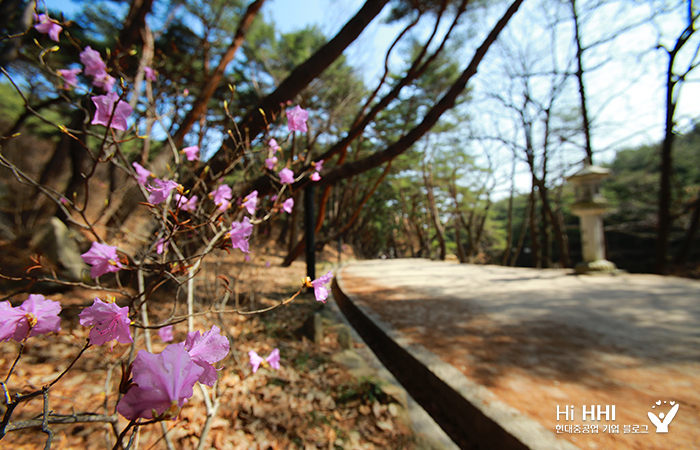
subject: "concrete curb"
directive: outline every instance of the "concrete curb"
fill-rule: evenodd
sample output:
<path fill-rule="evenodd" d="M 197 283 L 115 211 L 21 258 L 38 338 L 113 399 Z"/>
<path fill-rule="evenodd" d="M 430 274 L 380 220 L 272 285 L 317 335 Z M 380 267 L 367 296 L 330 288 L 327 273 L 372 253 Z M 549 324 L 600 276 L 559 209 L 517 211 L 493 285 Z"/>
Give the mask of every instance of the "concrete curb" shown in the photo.
<path fill-rule="evenodd" d="M 387 326 L 377 315 L 347 294 L 343 287 L 342 268 L 333 279 L 332 290 L 339 307 L 348 320 L 377 356 L 408 392 L 433 418 L 461 449 L 465 449 L 580 450 L 577 446 L 563 440 L 557 439 L 555 434 L 501 401 L 487 389 L 470 380 L 454 367 L 444 362 L 434 354 L 421 346 L 413 344 L 405 336 Z"/>
<path fill-rule="evenodd" d="M 341 323 L 349 329 L 353 340 L 363 346 L 343 351 L 353 353 L 362 360 L 364 369 L 350 369 L 351 373 L 359 378 L 366 375 L 364 371 L 371 371 L 371 376 L 400 393 L 398 396 L 391 393 L 396 398 L 400 397 L 409 421 L 416 438 L 415 450 L 458 450 L 459 448 L 425 410 L 404 388 L 401 384 L 381 362 L 358 333 L 352 326 L 344 315 L 336 301 L 329 301 L 325 306 L 334 317 L 335 321 Z M 390 393 L 384 386 L 384 392 Z"/>

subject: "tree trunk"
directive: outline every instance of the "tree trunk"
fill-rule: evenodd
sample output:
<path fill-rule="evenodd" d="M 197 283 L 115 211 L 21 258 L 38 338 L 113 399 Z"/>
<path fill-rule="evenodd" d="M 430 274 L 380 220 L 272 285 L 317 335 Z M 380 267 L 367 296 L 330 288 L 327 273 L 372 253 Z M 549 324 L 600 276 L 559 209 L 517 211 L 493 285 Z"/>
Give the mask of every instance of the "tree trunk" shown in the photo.
<path fill-rule="evenodd" d="M 141 30 L 146 23 L 146 15 L 151 12 L 153 0 L 132 0 L 129 11 L 125 20 L 118 39 L 117 51 L 128 51 L 131 47 L 140 45 L 142 42 Z"/>
<path fill-rule="evenodd" d="M 524 242 L 525 238 L 528 228 L 528 222 L 527 218 L 530 214 L 529 210 L 533 207 L 532 203 L 533 197 L 529 195 L 528 201 L 522 223 L 521 230 L 519 237 L 517 246 L 515 251 L 512 256 L 509 266 L 515 266 L 522 250 L 524 246 Z"/>
<path fill-rule="evenodd" d="M 536 220 L 536 205 L 535 192 L 537 188 L 536 182 L 536 178 L 533 173 L 532 180 L 532 186 L 530 195 L 531 201 L 530 200 L 531 206 L 529 213 L 531 245 L 532 266 L 536 268 L 541 268 L 540 255 L 538 237 L 538 228 Z"/>
<path fill-rule="evenodd" d="M 515 188 L 515 181 L 516 159 L 514 154 L 511 176 L 511 185 L 508 206 L 507 229 L 506 246 L 501 261 L 501 265 L 508 265 L 508 263 L 512 249 L 513 233 L 513 208 Z"/>
<path fill-rule="evenodd" d="M 586 155 L 584 163 L 587 165 L 592 165 L 592 160 L 593 154 L 591 142 L 590 123 L 587 108 L 587 103 L 583 78 L 583 47 L 581 43 L 581 39 L 579 25 L 578 16 L 576 8 L 576 0 L 570 0 L 570 3 L 574 24 L 577 68 L 575 74 L 578 83 L 581 106 L 581 111 L 584 135 L 585 137 L 585 145 Z"/>
<path fill-rule="evenodd" d="M 453 217 L 453 221 L 455 232 L 455 242 L 457 249 L 457 256 L 460 263 L 467 263 L 467 258 L 465 254 L 461 238 L 461 232 L 460 221 L 456 213 Z"/>
<path fill-rule="evenodd" d="M 685 244 L 681 247 L 681 250 L 678 254 L 676 261 L 677 264 L 684 264 L 690 255 L 693 245 L 700 223 L 700 196 L 693 203 L 692 207 L 693 211 L 685 240 Z"/>
<path fill-rule="evenodd" d="M 255 0 L 248 7 L 238 26 L 237 30 L 231 43 L 227 49 L 213 73 L 209 75 L 206 83 L 200 92 L 191 109 L 187 114 L 173 137 L 173 141 L 176 146 L 176 150 L 182 145 L 184 138 L 194 123 L 202 118 L 206 110 L 208 104 L 222 80 L 226 69 L 234 57 L 244 41 L 246 35 L 263 4 L 265 0 Z M 163 152 L 169 155 L 169 152 L 165 151 Z"/>
<path fill-rule="evenodd" d="M 439 243 L 439 252 L 438 256 L 440 260 L 444 261 L 446 257 L 446 245 L 444 235 L 444 229 L 439 216 L 439 212 L 435 200 L 433 190 L 434 189 L 433 182 L 432 169 L 424 166 L 423 169 L 423 174 L 424 184 L 426 188 L 429 208 L 432 221 L 436 231 L 436 236 Z"/>
<path fill-rule="evenodd" d="M 671 201 L 671 177 L 673 168 L 672 153 L 673 142 L 675 137 L 673 132 L 674 120 L 674 116 L 676 105 L 673 95 L 673 91 L 676 83 L 673 79 L 673 67 L 674 57 L 669 56 L 669 62 L 667 71 L 666 90 L 666 101 L 665 134 L 661 150 L 660 177 L 660 183 L 658 209 L 658 232 L 657 236 L 655 269 L 658 274 L 665 274 L 667 263 L 668 243 L 672 219 L 670 211 Z"/>

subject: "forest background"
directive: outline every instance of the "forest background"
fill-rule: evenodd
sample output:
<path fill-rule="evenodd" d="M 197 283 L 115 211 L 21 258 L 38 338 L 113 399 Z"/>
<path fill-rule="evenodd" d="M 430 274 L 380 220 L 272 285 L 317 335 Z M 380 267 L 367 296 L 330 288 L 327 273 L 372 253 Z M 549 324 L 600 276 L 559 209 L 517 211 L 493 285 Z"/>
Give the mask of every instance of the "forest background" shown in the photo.
<path fill-rule="evenodd" d="M 277 98 L 293 99 L 312 112 L 308 141 L 296 144 L 306 158 L 322 159 L 338 169 L 324 179 L 315 203 L 320 206 L 317 248 L 341 239 L 363 257 L 429 257 L 443 259 L 450 253 L 465 261 L 540 267 L 569 267 L 580 259 L 578 221 L 571 213 L 572 193 L 564 179 L 590 159 L 614 169 L 603 189 L 612 206 L 605 222 L 609 258 L 628 271 L 691 273 L 698 254 L 693 245 L 698 227 L 698 165 L 697 92 L 692 72 L 697 62 L 697 6 L 692 2 L 531 2 L 525 5 L 489 52 L 470 86 L 427 132 L 389 154 L 381 151 L 411 133 L 466 66 L 471 49 L 487 33 L 505 6 L 498 2 L 400 2 L 381 9 L 371 27 L 324 71 L 285 94 L 283 81 L 331 38 L 320 31 L 340 29 L 339 13 L 358 5 L 340 2 L 324 17 L 336 20 L 281 33 L 272 18 L 279 1 L 257 10 L 236 54 L 230 55 L 232 40 L 249 6 L 243 2 L 147 2 L 71 2 L 70 33 L 81 42 L 101 49 L 145 45 L 140 28 L 124 29 L 123 23 L 138 19 L 153 35 L 153 64 L 159 79 L 149 87 L 153 117 L 135 122 L 141 134 L 152 136 L 148 146 L 125 145 L 129 158 L 162 166 L 157 154 L 167 153 L 166 133 L 179 145 L 199 144 L 206 159 L 221 153 L 231 117 L 247 117 L 273 90 Z M 7 135 L 23 130 L 23 135 L 4 145 L 6 156 L 27 146 L 23 138 L 42 139 L 43 154 L 54 154 L 45 167 L 32 167 L 42 180 L 64 171 L 55 170 L 59 156 L 60 131 L 27 113 L 22 99 L 6 79 L 1 86 L 5 100 L 0 115 Z M 28 45 L 6 67 L 19 81 L 32 108 L 69 127 L 73 108 L 51 94 L 56 81 L 37 61 L 37 50 Z M 3 218 L 5 238 L 19 237 L 54 213 L 10 183 L 3 183 Z M 278 241 L 289 247 L 288 263 L 302 253 L 301 221 L 296 213 L 282 222 Z M 111 227 L 129 215 L 127 204 L 104 222 Z M 6 31 L 17 25 L 18 9 L 3 23 Z M 68 191 L 71 184 L 64 180 L 47 180 Z M 384 69 L 376 61 L 388 46 Z M 339 169 L 348 161 L 365 161 L 352 168 Z M 120 181 L 111 179 L 108 191 L 118 191 Z M 256 174 L 230 176 L 239 182 Z M 670 151 L 661 149 L 676 136 Z M 227 97 L 229 114 L 222 108 Z"/>

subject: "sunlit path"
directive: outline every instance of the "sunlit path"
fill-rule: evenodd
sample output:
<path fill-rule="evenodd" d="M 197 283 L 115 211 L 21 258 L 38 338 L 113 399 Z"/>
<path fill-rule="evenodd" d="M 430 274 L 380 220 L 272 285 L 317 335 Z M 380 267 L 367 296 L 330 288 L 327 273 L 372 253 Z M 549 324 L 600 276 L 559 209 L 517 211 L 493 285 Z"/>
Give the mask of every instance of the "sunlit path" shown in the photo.
<path fill-rule="evenodd" d="M 346 267 L 339 274 L 340 287 L 353 301 L 405 348 L 425 348 L 456 368 L 472 383 L 539 424 L 553 436 L 559 426 L 572 426 L 556 436 L 583 448 L 643 449 L 696 448 L 700 438 L 699 406 L 700 402 L 700 282 L 653 275 L 573 276 L 564 270 L 544 270 L 468 265 L 412 259 L 359 262 Z M 680 406 L 666 433 L 658 433 L 647 413 L 670 413 L 672 401 Z M 589 412 L 592 405 L 601 405 L 601 421 L 583 420 L 583 406 Z M 573 420 L 566 420 L 565 412 L 574 408 Z M 604 414 L 606 406 L 610 406 L 607 422 Z M 615 404 L 615 420 L 611 417 Z"/>

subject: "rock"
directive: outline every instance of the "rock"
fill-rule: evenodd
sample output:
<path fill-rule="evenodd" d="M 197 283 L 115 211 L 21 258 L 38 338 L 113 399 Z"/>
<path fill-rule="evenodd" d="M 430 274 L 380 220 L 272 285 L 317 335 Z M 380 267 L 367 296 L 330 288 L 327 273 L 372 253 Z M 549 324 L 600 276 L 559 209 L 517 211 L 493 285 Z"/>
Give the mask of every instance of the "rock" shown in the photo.
<path fill-rule="evenodd" d="M 339 324 L 337 327 L 337 340 L 339 345 L 341 349 L 345 350 L 353 348 L 353 339 L 349 327 L 343 324 Z"/>
<path fill-rule="evenodd" d="M 336 354 L 332 356 L 332 360 L 335 362 L 345 366 L 350 370 L 357 369 L 365 369 L 369 367 L 363 358 L 353 350 L 346 350 Z"/>
<path fill-rule="evenodd" d="M 301 335 L 313 340 L 317 345 L 321 344 L 323 337 L 323 329 L 322 316 L 320 312 L 316 312 L 305 321 L 300 330 L 298 331 Z"/>
<path fill-rule="evenodd" d="M 41 253 L 45 256 L 55 265 L 59 268 L 59 274 L 71 281 L 81 281 L 83 270 L 88 268 L 80 256 L 81 254 L 74 236 L 65 224 L 59 218 L 53 217 L 41 227 L 31 239 L 30 246 L 36 251 Z"/>
<path fill-rule="evenodd" d="M 314 338 L 314 342 L 318 345 L 322 343 L 323 337 L 323 325 L 321 313 L 317 312 L 313 316 L 313 328 L 314 332 L 313 336 Z"/>

